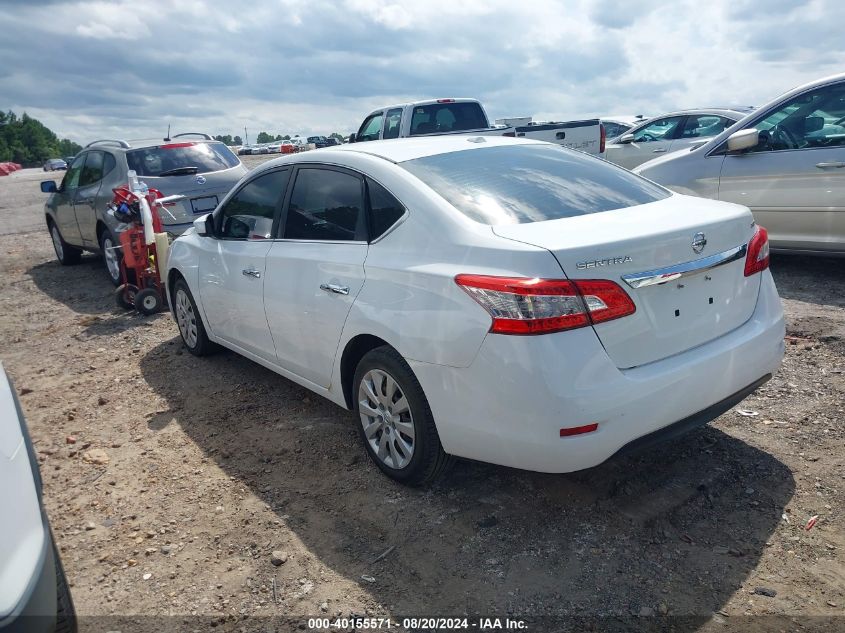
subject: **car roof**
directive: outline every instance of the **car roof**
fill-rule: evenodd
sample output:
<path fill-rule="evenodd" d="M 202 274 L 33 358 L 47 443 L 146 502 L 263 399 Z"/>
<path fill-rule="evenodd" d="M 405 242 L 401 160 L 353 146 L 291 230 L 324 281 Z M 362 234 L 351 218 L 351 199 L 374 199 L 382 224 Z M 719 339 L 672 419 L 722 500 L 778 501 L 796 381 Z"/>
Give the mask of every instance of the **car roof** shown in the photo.
<path fill-rule="evenodd" d="M 400 163 L 411 160 L 440 154 L 510 145 L 557 145 L 536 140 L 497 136 L 456 135 L 452 136 L 432 136 L 417 138 L 408 138 L 362 142 L 328 147 L 304 154 L 291 155 L 264 163 L 269 167 L 283 163 L 298 162 L 311 162 L 316 161 L 331 163 L 333 159 L 344 160 L 351 154 L 367 155 L 381 158 L 394 163 Z"/>
<path fill-rule="evenodd" d="M 127 139 L 101 139 L 90 142 L 83 148 L 86 150 L 98 147 L 108 147 L 113 149 L 127 151 L 152 147 L 163 145 L 170 143 L 213 143 L 220 142 L 210 137 L 206 138 L 199 138 L 200 133 L 197 133 L 197 137 L 188 138 L 187 136 L 174 135 L 171 139 L 157 138 Z M 187 133 L 192 135 L 195 133 Z"/>

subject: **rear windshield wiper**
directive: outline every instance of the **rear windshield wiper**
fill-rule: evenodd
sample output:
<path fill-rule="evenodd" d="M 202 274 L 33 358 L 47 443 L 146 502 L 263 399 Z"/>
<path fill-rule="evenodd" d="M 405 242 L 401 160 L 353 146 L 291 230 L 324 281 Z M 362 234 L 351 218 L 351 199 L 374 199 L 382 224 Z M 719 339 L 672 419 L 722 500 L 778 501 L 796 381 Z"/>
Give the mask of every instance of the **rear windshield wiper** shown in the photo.
<path fill-rule="evenodd" d="M 196 166 L 184 166 L 164 171 L 157 175 L 160 177 L 172 176 L 181 175 L 189 175 L 196 174 L 200 169 Z"/>

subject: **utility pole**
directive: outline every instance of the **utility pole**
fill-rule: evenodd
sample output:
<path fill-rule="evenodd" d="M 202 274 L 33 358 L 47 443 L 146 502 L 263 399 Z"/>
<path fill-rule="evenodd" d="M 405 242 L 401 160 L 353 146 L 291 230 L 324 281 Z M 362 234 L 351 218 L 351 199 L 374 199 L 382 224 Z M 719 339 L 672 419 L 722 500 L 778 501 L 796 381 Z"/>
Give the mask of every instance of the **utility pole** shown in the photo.
<path fill-rule="evenodd" d="M 248 145 L 248 137 L 247 132 L 247 128 L 245 125 L 244 130 L 244 145 Z"/>

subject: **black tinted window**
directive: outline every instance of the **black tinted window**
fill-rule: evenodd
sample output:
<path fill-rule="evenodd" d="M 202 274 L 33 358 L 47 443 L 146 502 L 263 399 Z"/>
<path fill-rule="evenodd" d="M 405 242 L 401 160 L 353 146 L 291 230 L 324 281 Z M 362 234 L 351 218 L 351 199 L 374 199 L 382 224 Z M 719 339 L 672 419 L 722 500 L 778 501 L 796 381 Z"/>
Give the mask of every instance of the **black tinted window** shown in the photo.
<path fill-rule="evenodd" d="M 410 135 L 414 135 L 480 129 L 488 127 L 488 122 L 479 103 L 469 102 L 460 102 L 458 103 L 439 103 L 415 107 L 412 114 Z"/>
<path fill-rule="evenodd" d="M 385 139 L 391 139 L 398 138 L 400 133 L 400 127 L 402 111 L 402 108 L 396 108 L 387 111 L 385 119 L 384 130 L 382 138 Z"/>
<path fill-rule="evenodd" d="M 400 165 L 419 178 L 465 215 L 476 221 L 490 225 L 527 223 L 601 212 L 648 203 L 668 197 L 669 192 L 623 169 L 581 153 L 556 146 L 538 145 L 504 146 L 442 154 L 404 162 Z"/>
<path fill-rule="evenodd" d="M 239 164 L 237 157 L 222 143 L 218 142 L 209 143 L 175 142 L 156 147 L 144 148 L 130 151 L 126 154 L 129 170 L 135 170 L 139 177 L 155 177 L 164 175 L 173 170 L 183 170 L 173 175 L 181 175 L 213 172 L 231 168 Z"/>
<path fill-rule="evenodd" d="M 350 174 L 327 169 L 309 168 L 299 170 L 290 199 L 285 226 L 284 237 L 288 239 L 321 240 L 360 240 L 365 238 L 361 178 Z"/>
<path fill-rule="evenodd" d="M 232 239 L 268 239 L 272 237 L 272 228 L 275 212 L 281 200 L 289 174 L 289 170 L 270 172 L 256 178 L 244 186 L 223 208 L 220 223 L 220 237 Z"/>
<path fill-rule="evenodd" d="M 103 168 L 104 156 L 103 152 L 93 151 L 87 154 L 79 179 L 79 187 L 85 187 L 101 180 L 103 175 Z"/>
<path fill-rule="evenodd" d="M 371 217 L 370 224 L 370 240 L 374 240 L 387 231 L 405 212 L 403 205 L 383 187 L 377 183 L 367 178 L 367 185 Z"/>

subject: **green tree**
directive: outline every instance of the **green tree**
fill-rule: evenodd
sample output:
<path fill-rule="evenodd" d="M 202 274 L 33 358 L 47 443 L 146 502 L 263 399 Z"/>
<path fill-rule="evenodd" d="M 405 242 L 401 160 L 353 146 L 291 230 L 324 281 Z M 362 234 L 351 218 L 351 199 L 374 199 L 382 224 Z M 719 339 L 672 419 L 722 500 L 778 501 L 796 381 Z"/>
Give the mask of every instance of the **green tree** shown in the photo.
<path fill-rule="evenodd" d="M 344 137 L 340 133 L 334 132 L 329 135 L 329 138 L 335 138 L 339 140 L 341 142 L 343 142 Z"/>
<path fill-rule="evenodd" d="M 262 131 L 257 135 L 256 139 L 256 143 L 259 144 L 267 143 L 271 142 L 275 140 L 274 136 Z"/>
<path fill-rule="evenodd" d="M 56 135 L 39 121 L 24 113 L 18 118 L 11 110 L 4 114 L 0 114 L 0 160 L 11 160 L 27 166 L 35 166 L 39 165 L 48 158 L 65 156 L 79 152 L 83 148 L 74 142 L 67 139 L 59 140 Z"/>
<path fill-rule="evenodd" d="M 243 145 L 243 142 L 241 137 L 237 135 L 235 137 L 234 135 L 233 144 L 236 145 Z"/>

